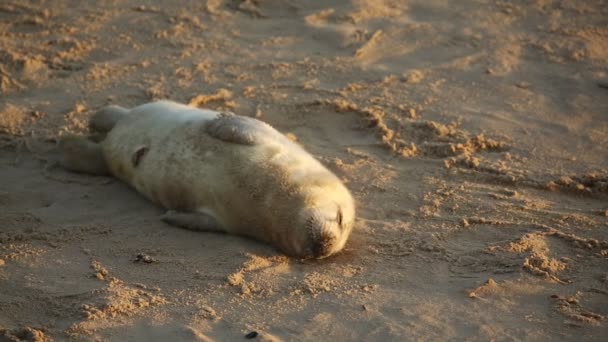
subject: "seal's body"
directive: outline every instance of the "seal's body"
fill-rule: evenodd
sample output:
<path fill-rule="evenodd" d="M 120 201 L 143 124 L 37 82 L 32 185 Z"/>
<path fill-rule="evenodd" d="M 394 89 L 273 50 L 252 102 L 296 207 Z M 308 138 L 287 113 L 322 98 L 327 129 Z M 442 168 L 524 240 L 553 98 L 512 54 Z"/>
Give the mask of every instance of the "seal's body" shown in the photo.
<path fill-rule="evenodd" d="M 129 110 L 115 106 L 107 107 L 92 118 L 91 125 L 93 130 L 107 131 L 107 136 L 98 144 L 73 138 L 64 142 L 65 166 L 72 170 L 90 172 L 75 166 L 69 160 L 103 158 L 108 172 L 129 184 L 149 199 L 170 210 L 162 218 L 168 223 L 197 230 L 218 231 L 248 236 L 271 243 L 287 254 L 300 257 L 326 257 L 341 250 L 349 236 L 354 222 L 355 212 L 353 197 L 339 179 L 302 148 L 268 125 L 256 119 L 195 108 L 167 101 L 144 104 Z"/>

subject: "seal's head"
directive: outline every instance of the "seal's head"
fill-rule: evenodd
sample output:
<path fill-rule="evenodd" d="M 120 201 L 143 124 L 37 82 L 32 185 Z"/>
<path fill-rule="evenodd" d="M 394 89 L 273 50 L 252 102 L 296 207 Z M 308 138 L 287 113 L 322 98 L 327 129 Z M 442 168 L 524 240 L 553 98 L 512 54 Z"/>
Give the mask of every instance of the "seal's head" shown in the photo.
<path fill-rule="evenodd" d="M 342 250 L 352 230 L 354 224 L 355 212 L 351 197 L 349 196 L 343 201 L 324 201 L 315 205 L 304 208 L 300 212 L 297 232 L 294 232 L 296 245 L 294 250 L 298 256 L 306 258 L 315 258 L 319 259 L 327 257 Z"/>

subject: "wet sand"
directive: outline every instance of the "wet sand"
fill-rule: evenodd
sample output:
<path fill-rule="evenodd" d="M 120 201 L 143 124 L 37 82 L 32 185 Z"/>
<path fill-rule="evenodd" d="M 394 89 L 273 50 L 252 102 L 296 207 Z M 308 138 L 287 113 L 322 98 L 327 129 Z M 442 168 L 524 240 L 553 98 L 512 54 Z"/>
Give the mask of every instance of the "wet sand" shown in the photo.
<path fill-rule="evenodd" d="M 239 340 L 254 330 L 258 340 L 599 340 L 608 335 L 608 6 L 605 1 L 314 1 L 183 1 L 179 4 L 128 0 L 104 1 L 97 5 L 74 1 L 9 1 L 0 2 L 0 340 L 224 341 Z M 66 133 L 85 133 L 89 115 L 107 104 L 133 106 L 158 99 L 167 99 L 259 118 L 293 137 L 345 181 L 358 202 L 358 221 L 344 252 L 323 261 L 289 259 L 267 245 L 235 236 L 198 233 L 167 226 L 157 218 L 164 212 L 115 179 L 68 173 L 54 163 L 56 138 Z"/>

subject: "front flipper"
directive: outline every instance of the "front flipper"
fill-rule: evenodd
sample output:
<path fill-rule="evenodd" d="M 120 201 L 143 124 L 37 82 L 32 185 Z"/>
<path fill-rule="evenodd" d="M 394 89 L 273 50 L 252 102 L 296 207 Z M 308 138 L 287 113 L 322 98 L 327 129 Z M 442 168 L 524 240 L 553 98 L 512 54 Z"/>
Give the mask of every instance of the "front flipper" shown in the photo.
<path fill-rule="evenodd" d="M 170 210 L 161 216 L 161 220 L 167 224 L 195 231 L 210 232 L 220 232 L 225 233 L 226 231 L 216 219 L 209 215 L 204 213 L 180 212 Z"/>
<path fill-rule="evenodd" d="M 239 116 L 222 112 L 219 116 L 208 123 L 205 128 L 207 133 L 213 137 L 228 142 L 246 145 L 254 145 L 259 144 L 270 139 L 287 139 L 283 135 L 267 124 L 254 118 Z"/>

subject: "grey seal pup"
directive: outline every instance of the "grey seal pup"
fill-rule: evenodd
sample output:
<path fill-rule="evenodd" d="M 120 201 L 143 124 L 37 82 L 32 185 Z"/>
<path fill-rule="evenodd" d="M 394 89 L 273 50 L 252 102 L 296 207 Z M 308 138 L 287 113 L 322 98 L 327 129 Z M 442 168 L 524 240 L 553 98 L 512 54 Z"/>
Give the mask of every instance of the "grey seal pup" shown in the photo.
<path fill-rule="evenodd" d="M 113 105 L 104 108 L 93 116 L 89 124 L 91 131 L 102 135 L 94 140 L 83 136 L 66 136 L 61 139 L 62 165 L 69 170 L 99 175 L 110 174 L 130 185 L 147 198 L 168 210 L 161 218 L 168 224 L 199 231 L 222 232 L 246 236 L 269 243 L 290 256 L 305 258 L 324 258 L 342 250 L 352 230 L 355 218 L 355 205 L 351 193 L 337 177 L 304 149 L 264 122 L 253 118 L 196 108 L 168 101 L 161 101 L 141 105 L 130 109 Z"/>

